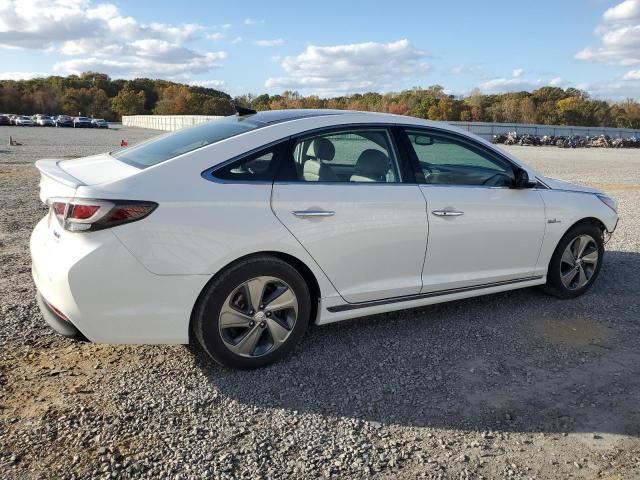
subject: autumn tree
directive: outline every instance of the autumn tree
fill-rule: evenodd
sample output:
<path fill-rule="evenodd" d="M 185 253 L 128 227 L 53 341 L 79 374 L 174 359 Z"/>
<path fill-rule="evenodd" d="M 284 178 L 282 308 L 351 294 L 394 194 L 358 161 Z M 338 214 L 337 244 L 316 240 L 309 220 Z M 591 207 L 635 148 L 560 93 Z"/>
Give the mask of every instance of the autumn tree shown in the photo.
<path fill-rule="evenodd" d="M 134 115 L 144 113 L 145 95 L 144 91 L 134 92 L 127 83 L 118 94 L 112 99 L 111 106 L 114 112 L 121 116 L 126 115 Z"/>

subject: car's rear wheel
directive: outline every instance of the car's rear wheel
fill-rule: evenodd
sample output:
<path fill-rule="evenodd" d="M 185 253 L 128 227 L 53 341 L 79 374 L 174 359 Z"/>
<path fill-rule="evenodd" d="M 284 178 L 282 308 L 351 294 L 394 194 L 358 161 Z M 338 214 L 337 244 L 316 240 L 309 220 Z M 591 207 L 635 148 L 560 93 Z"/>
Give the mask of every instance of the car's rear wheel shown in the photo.
<path fill-rule="evenodd" d="M 217 363 L 236 368 L 255 368 L 269 364 L 288 354 L 305 332 L 308 325 L 310 313 L 310 293 L 305 281 L 298 271 L 286 262 L 271 256 L 259 256 L 240 261 L 217 276 L 205 290 L 194 313 L 193 332 L 200 345 Z"/>
<path fill-rule="evenodd" d="M 594 283 L 599 273 L 604 255 L 604 245 L 601 232 L 597 227 L 589 224 L 581 224 L 573 227 L 564 235 L 555 250 L 549 265 L 545 291 L 559 298 L 575 298 L 586 292 Z"/>

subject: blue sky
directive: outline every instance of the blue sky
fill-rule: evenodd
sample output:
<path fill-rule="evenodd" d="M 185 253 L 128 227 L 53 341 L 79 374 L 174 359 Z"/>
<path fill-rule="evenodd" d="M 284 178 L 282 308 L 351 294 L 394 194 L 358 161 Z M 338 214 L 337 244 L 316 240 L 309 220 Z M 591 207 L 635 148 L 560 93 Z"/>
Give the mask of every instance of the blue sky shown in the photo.
<path fill-rule="evenodd" d="M 404 88 L 440 84 L 453 94 L 466 94 L 477 86 L 485 93 L 538 88 L 542 85 L 572 86 L 588 90 L 593 96 L 613 99 L 640 98 L 640 0 L 539 0 L 535 2 L 450 0 L 445 2 L 402 0 L 388 2 L 323 0 L 317 2 L 285 1 L 261 2 L 246 0 L 239 2 L 170 1 L 6 0 L 0 3 L 0 78 L 26 78 L 39 75 L 77 73 L 89 69 L 104 72 L 115 78 L 146 76 L 216 87 L 235 95 L 243 93 L 279 93 L 288 89 L 321 96 L 368 91 L 396 91 Z"/>

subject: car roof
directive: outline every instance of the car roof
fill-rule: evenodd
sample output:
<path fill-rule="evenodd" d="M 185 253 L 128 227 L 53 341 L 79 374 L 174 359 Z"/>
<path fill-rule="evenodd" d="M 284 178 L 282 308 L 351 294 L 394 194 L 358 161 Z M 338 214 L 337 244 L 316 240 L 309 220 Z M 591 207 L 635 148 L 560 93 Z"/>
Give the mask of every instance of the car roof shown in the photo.
<path fill-rule="evenodd" d="M 275 110 L 261 111 L 254 114 L 245 115 L 243 117 L 251 120 L 251 122 L 259 123 L 267 125 L 289 121 L 320 116 L 348 114 L 346 113 L 353 113 L 352 111 L 344 110 L 318 109 L 290 109 L 286 110 Z"/>
<path fill-rule="evenodd" d="M 376 122 L 394 124 L 417 124 L 450 128 L 457 131 L 457 129 L 443 122 L 438 122 L 407 116 L 378 112 L 348 110 L 326 109 L 288 109 L 286 110 L 277 110 L 261 111 L 254 114 L 245 115 L 238 117 L 253 123 L 264 126 L 287 122 L 303 121 L 319 117 L 335 116 L 337 121 L 339 117 L 343 117 L 335 123 L 339 124 L 353 121 Z"/>

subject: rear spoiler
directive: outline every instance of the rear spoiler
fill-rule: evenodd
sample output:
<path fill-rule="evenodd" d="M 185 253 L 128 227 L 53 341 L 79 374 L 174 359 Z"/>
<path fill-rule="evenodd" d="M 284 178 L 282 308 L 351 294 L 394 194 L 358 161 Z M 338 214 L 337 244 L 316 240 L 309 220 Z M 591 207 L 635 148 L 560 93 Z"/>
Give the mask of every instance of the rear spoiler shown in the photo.
<path fill-rule="evenodd" d="M 64 185 L 74 189 L 85 184 L 69 174 L 57 164 L 62 160 L 50 159 L 43 159 L 36 161 L 35 166 L 41 173 L 43 175 Z"/>

